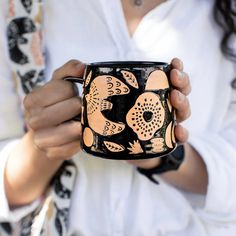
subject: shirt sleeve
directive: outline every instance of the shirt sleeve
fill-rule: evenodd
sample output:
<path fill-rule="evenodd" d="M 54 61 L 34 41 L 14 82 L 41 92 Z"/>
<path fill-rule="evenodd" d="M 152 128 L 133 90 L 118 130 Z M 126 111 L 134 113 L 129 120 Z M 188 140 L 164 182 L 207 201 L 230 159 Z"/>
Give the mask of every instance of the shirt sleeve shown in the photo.
<path fill-rule="evenodd" d="M 236 178 L 236 90 L 232 85 L 231 94 L 231 101 L 228 108 L 221 126 L 217 132 L 207 130 L 206 132 L 199 135 L 190 137 L 190 143 L 199 153 L 202 157 L 206 165 L 209 178 L 208 187 L 204 207 L 198 210 L 199 215 L 207 222 L 230 223 L 236 223 L 236 192 L 235 188 Z"/>
<path fill-rule="evenodd" d="M 7 48 L 6 25 L 6 14 L 7 10 L 6 1 L 1 1 L 0 4 L 0 221 L 16 221 L 25 216 L 30 212 L 34 210 L 38 202 L 36 201 L 31 205 L 16 209 L 11 211 L 8 204 L 5 193 L 4 184 L 4 175 L 5 165 L 10 152 L 18 142 L 20 137 L 24 134 L 24 122 L 20 108 L 18 97 L 15 90 L 15 86 L 12 73 L 10 67 L 10 63 Z"/>

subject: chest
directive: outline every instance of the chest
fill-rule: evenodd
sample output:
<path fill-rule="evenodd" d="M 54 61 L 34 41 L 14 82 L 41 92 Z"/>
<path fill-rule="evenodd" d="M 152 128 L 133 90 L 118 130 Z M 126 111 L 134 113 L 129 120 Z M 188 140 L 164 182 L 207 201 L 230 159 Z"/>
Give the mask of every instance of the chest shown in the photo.
<path fill-rule="evenodd" d="M 91 0 L 86 2 L 82 1 L 62 1 L 60 5 L 55 3 L 55 0 L 51 1 L 45 1 L 45 42 L 47 50 L 48 62 L 47 75 L 49 79 L 52 72 L 67 61 L 73 58 L 86 62 L 120 60 L 144 60 L 165 61 L 170 62 L 172 58 L 177 57 L 183 60 L 185 66 L 185 70 L 190 76 L 192 87 L 192 92 L 189 97 L 192 111 L 192 116 L 186 123 L 187 128 L 194 132 L 200 132 L 211 127 L 216 128 L 222 121 L 228 105 L 229 99 L 229 81 L 232 79 L 230 73 L 229 63 L 225 61 L 220 51 L 220 44 L 221 36 L 212 19 L 212 5 L 206 1 L 197 2 L 202 11 L 195 11 L 196 5 L 196 1 L 168 1 L 158 6 L 153 8 L 143 16 L 144 12 L 138 16 L 132 15 L 128 16 L 124 14 L 126 10 L 122 5 L 120 1 Z M 129 21 L 127 18 L 137 17 L 138 22 L 132 35 L 130 35 Z M 70 12 L 69 17 L 67 12 Z"/>

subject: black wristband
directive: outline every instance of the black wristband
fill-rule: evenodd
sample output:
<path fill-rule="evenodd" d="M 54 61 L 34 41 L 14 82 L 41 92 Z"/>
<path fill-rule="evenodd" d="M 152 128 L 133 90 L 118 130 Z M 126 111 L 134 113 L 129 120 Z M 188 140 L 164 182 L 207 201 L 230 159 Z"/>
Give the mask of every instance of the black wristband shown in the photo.
<path fill-rule="evenodd" d="M 165 156 L 161 157 L 161 163 L 157 166 L 150 169 L 145 169 L 138 167 L 137 169 L 139 172 L 140 173 L 144 175 L 152 181 L 158 184 L 158 183 L 153 177 L 154 174 L 159 174 L 172 170 L 177 170 L 180 166 L 184 159 L 185 154 L 184 147 L 183 145 L 180 145 L 171 153 Z"/>

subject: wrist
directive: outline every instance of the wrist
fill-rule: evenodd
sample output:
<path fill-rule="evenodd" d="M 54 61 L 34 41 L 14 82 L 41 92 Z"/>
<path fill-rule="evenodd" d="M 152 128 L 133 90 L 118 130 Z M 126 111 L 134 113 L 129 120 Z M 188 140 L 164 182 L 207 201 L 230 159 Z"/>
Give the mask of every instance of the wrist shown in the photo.
<path fill-rule="evenodd" d="M 27 133 L 17 145 L 11 152 L 7 160 L 5 167 L 4 181 L 7 198 L 11 206 L 28 204 L 33 201 L 39 197 L 45 192 L 52 177 L 56 172 L 62 164 L 61 160 L 54 161 L 50 160 L 40 152 L 34 148 L 32 138 L 30 133 Z"/>
<path fill-rule="evenodd" d="M 160 160 L 158 164 L 155 166 L 151 168 L 147 169 L 139 167 L 137 168 L 139 172 L 147 177 L 154 182 L 157 183 L 157 182 L 153 177 L 153 175 L 157 174 L 161 174 L 172 170 L 178 170 L 183 161 L 185 157 L 185 150 L 183 145 L 180 145 L 171 153 L 167 155 L 160 158 L 158 159 Z"/>
<path fill-rule="evenodd" d="M 146 169 L 151 169 L 159 165 L 161 161 L 161 158 L 159 157 L 155 158 L 153 158 L 142 160 L 130 160 L 128 161 L 129 163 L 134 165 L 139 168 Z"/>
<path fill-rule="evenodd" d="M 34 134 L 32 130 L 29 130 L 23 137 L 19 148 L 24 149 L 22 152 L 25 150 L 25 154 L 24 158 L 27 158 L 29 162 L 30 162 L 33 164 L 40 165 L 38 166 L 45 165 L 52 166 L 60 164 L 64 163 L 63 162 L 63 160 L 48 158 L 47 155 L 46 151 L 43 150 L 36 145 L 33 138 Z"/>

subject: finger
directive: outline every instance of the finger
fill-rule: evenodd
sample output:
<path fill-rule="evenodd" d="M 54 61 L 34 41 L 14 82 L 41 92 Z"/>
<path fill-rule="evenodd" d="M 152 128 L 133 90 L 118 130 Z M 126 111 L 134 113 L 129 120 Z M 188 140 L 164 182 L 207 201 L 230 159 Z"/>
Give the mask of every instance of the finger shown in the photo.
<path fill-rule="evenodd" d="M 175 136 L 177 140 L 181 143 L 183 143 L 187 142 L 189 134 L 188 133 L 187 129 L 186 129 L 182 126 L 179 124 L 178 123 L 175 127 Z"/>
<path fill-rule="evenodd" d="M 51 81 L 49 82 L 45 85 L 35 90 L 26 96 L 24 100 L 24 106 L 26 110 L 30 113 L 31 111 L 35 109 L 39 109 L 62 101 L 70 98 L 76 95 L 73 85 L 69 82 L 68 81 L 64 81 L 54 80 L 56 81 Z"/>
<path fill-rule="evenodd" d="M 174 58 L 173 60 L 172 58 L 171 65 L 173 69 L 179 69 L 177 70 L 183 71 L 184 65 L 183 67 L 183 62 L 178 58 Z"/>
<path fill-rule="evenodd" d="M 176 110 L 176 118 L 177 122 L 181 122 L 185 120 L 190 117 L 191 113 L 191 111 L 189 101 L 185 95 L 184 95 L 179 91 L 175 89 L 172 91 L 171 92 L 170 99 L 171 103 L 174 107 Z"/>
<path fill-rule="evenodd" d="M 176 69 L 172 69 L 174 70 L 171 70 L 170 77 L 172 85 L 180 90 L 180 92 L 187 96 L 188 95 L 189 95 L 191 91 L 191 87 L 189 77 L 186 73 Z"/>
<path fill-rule="evenodd" d="M 54 71 L 52 78 L 53 80 L 62 79 L 69 76 L 74 77 L 79 77 L 83 76 L 85 67 L 85 64 L 77 60 L 70 60 L 61 67 Z"/>
<path fill-rule="evenodd" d="M 45 153 L 48 158 L 52 160 L 67 160 L 71 158 L 74 155 L 81 150 L 80 141 L 75 141 L 64 145 L 56 146 L 58 147 L 53 147 L 46 149 Z"/>
<path fill-rule="evenodd" d="M 28 124 L 33 130 L 37 130 L 41 129 L 58 125 L 73 118 L 81 113 L 81 99 L 78 98 L 80 97 L 74 97 L 45 108 L 39 111 L 39 113 L 36 113 L 28 119 Z"/>
<path fill-rule="evenodd" d="M 43 149 L 47 148 L 52 147 L 63 145 L 77 140 L 78 141 L 80 140 L 82 128 L 81 127 L 81 123 L 72 121 L 73 122 L 67 122 L 55 127 L 50 128 L 37 131 L 34 136 L 34 142 L 39 149 Z"/>

